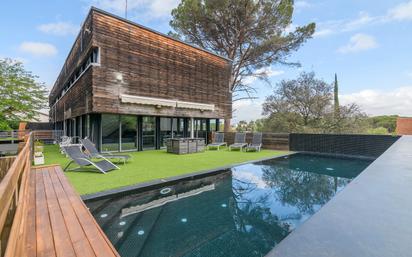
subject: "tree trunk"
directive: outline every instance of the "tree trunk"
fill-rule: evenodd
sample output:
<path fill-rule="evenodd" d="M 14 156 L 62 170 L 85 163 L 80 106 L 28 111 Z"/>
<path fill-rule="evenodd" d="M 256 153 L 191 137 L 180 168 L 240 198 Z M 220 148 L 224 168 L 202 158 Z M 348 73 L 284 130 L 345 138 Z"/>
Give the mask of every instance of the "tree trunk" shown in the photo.
<path fill-rule="evenodd" d="M 224 119 L 224 132 L 230 132 L 231 128 L 230 123 L 231 125 L 231 119 Z"/>

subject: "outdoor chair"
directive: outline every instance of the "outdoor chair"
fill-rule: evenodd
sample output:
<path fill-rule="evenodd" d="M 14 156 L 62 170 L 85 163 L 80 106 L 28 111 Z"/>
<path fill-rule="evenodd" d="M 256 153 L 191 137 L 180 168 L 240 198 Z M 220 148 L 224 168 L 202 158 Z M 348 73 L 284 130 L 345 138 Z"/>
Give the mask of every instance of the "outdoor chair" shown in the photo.
<path fill-rule="evenodd" d="M 258 132 L 259 133 L 253 133 L 252 143 L 251 143 L 246 147 L 246 151 L 252 150 L 256 151 L 260 151 L 262 146 L 262 133 Z"/>
<path fill-rule="evenodd" d="M 64 149 L 65 146 L 82 146 L 79 144 L 74 144 L 73 141 L 74 137 L 64 136 L 62 136 L 60 141 L 59 143 L 60 151 L 61 153 L 66 155 L 67 157 L 67 154 Z"/>
<path fill-rule="evenodd" d="M 215 132 L 214 137 L 213 142 L 207 145 L 207 149 L 211 148 L 209 147 L 217 148 L 218 151 L 221 146 L 227 146 L 227 144 L 228 143 L 224 142 L 224 133 L 216 133 Z"/>
<path fill-rule="evenodd" d="M 99 152 L 93 143 L 87 138 L 83 138 L 85 139 L 80 139 L 80 142 L 83 146 L 87 152 L 90 158 L 96 158 L 101 159 L 99 158 L 107 159 L 111 159 L 122 160 L 124 165 L 130 157 L 129 155 L 109 154 L 111 153 L 104 154 Z"/>
<path fill-rule="evenodd" d="M 71 137 L 66 136 L 62 136 L 60 139 L 59 145 L 60 147 L 69 145 L 70 143 L 71 145 Z"/>
<path fill-rule="evenodd" d="M 241 152 L 243 148 L 247 146 L 246 139 L 246 134 L 244 133 L 236 133 L 235 136 L 234 144 L 229 145 L 229 151 L 231 151 L 233 149 L 240 149 Z"/>
<path fill-rule="evenodd" d="M 90 159 L 84 152 L 83 154 L 81 147 L 77 145 L 71 145 L 69 146 L 65 146 L 63 147 L 65 152 L 71 160 L 66 166 L 63 171 L 77 171 L 84 167 L 94 166 L 92 167 L 94 167 L 101 172 L 105 174 L 107 172 L 115 169 L 119 169 L 120 168 L 108 160 L 104 159 L 100 161 L 95 162 Z M 68 169 L 69 167 L 72 163 L 75 163 L 80 166 L 80 167 L 73 169 Z"/>

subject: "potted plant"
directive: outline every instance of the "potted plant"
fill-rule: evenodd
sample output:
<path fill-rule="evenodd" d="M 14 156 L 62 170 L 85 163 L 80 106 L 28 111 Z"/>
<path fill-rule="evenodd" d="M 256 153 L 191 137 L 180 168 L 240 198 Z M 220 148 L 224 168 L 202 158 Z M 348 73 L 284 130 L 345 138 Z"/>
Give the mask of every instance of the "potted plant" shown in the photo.
<path fill-rule="evenodd" d="M 34 157 L 34 164 L 37 165 L 41 165 L 45 163 L 44 158 L 44 156 L 42 152 L 35 152 Z"/>
<path fill-rule="evenodd" d="M 34 148 L 35 152 L 43 152 L 44 148 L 44 146 L 43 142 L 42 142 L 38 140 L 36 142 L 35 140 L 34 146 L 35 150 Z"/>
<path fill-rule="evenodd" d="M 34 144 L 34 164 L 36 165 L 40 165 L 44 164 L 44 157 L 43 153 L 44 147 L 42 142 L 38 141 L 37 140 Z"/>

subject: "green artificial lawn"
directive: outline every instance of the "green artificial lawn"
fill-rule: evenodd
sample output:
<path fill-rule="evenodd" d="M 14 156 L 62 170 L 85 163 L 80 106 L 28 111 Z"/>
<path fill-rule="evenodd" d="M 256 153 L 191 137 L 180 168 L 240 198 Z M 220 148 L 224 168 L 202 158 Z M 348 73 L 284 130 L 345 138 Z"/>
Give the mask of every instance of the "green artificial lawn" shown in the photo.
<path fill-rule="evenodd" d="M 7 137 L 5 138 L 0 138 L 0 141 L 12 141 L 12 140 L 16 141 L 19 139 L 17 138 L 11 137 Z"/>
<path fill-rule="evenodd" d="M 157 179 L 170 177 L 205 170 L 212 169 L 259 159 L 286 154 L 289 152 L 283 151 L 263 150 L 260 152 L 244 152 L 234 151 L 230 152 L 225 149 L 221 149 L 220 151 L 212 150 L 200 153 L 181 155 L 177 155 L 168 153 L 164 150 L 155 150 L 123 153 L 132 156 L 126 164 L 118 164 L 121 170 L 114 170 L 106 174 L 90 171 L 70 171 L 65 173 L 71 183 L 79 194 L 88 194 L 121 187 Z M 64 168 L 68 161 L 66 157 L 60 153 L 58 145 L 45 145 L 44 152 L 46 165 L 51 164 L 59 164 Z M 75 163 L 71 167 L 76 168 Z"/>

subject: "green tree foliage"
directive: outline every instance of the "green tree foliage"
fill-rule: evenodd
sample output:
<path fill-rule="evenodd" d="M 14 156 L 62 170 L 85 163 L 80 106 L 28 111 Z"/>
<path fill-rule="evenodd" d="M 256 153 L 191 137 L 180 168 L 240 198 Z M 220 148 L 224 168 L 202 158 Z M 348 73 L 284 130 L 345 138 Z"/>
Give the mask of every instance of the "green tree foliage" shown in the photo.
<path fill-rule="evenodd" d="M 294 130 L 299 130 L 300 127 L 316 127 L 319 123 L 321 118 L 328 112 L 328 108 L 330 105 L 332 89 L 326 82 L 315 78 L 315 74 L 313 72 L 309 73 L 302 72 L 297 79 L 289 80 L 282 80 L 277 86 L 272 95 L 268 96 L 263 105 L 263 114 L 268 115 L 277 120 L 283 120 L 287 123 L 291 123 L 287 126 Z"/>
<path fill-rule="evenodd" d="M 396 127 L 396 123 L 398 116 L 399 115 L 382 115 L 384 116 L 379 116 L 371 117 L 368 119 L 372 128 L 373 129 L 378 129 L 380 128 L 380 132 L 384 131 L 381 128 L 385 128 L 388 134 L 389 133 L 395 133 Z M 372 133 L 374 131 L 372 130 L 371 130 Z"/>
<path fill-rule="evenodd" d="M 249 122 L 243 120 L 238 122 L 236 126 L 236 131 L 239 132 L 262 132 L 263 130 L 264 124 L 264 120 L 262 119 L 256 119 L 258 120 L 254 121 L 253 120 Z"/>
<path fill-rule="evenodd" d="M 371 128 L 367 130 L 368 135 L 369 134 L 380 135 L 384 135 L 389 134 L 388 129 L 383 127 L 379 127 L 375 128 Z"/>
<path fill-rule="evenodd" d="M 359 133 L 365 130 L 365 116 L 357 105 L 353 104 L 345 106 L 339 106 L 339 117 L 336 114 L 333 98 L 333 86 L 315 77 L 315 72 L 307 73 L 303 72 L 297 79 L 289 80 L 284 80 L 278 83 L 272 95 L 268 96 L 263 105 L 263 115 L 267 116 L 264 122 L 264 131 L 279 132 L 298 132 L 321 133 Z"/>
<path fill-rule="evenodd" d="M 47 101 L 46 93 L 47 93 L 46 89 L 42 83 L 35 82 L 37 77 L 30 72 L 25 70 L 22 64 L 19 62 L 14 61 L 10 59 L 1 59 L 0 64 L 0 130 L 4 130 L 14 128 L 19 121 L 35 119 L 36 111 L 46 107 Z"/>
<path fill-rule="evenodd" d="M 315 28 L 314 22 L 291 30 L 294 0 L 183 0 L 172 12 L 172 19 L 169 23 L 175 32 L 170 34 L 193 44 L 227 57 L 233 60 L 231 81 L 229 86 L 233 93 L 234 100 L 253 97 L 255 87 L 247 82 L 247 78 L 253 77 L 267 81 L 268 72 L 267 68 L 273 64 L 298 65 L 297 63 L 290 63 L 285 60 L 294 51 L 298 50 L 301 45 L 314 34 Z"/>
<path fill-rule="evenodd" d="M 339 118 L 340 114 L 339 94 L 338 84 L 337 75 L 336 73 L 335 73 L 334 90 L 334 112 L 335 118 Z"/>

